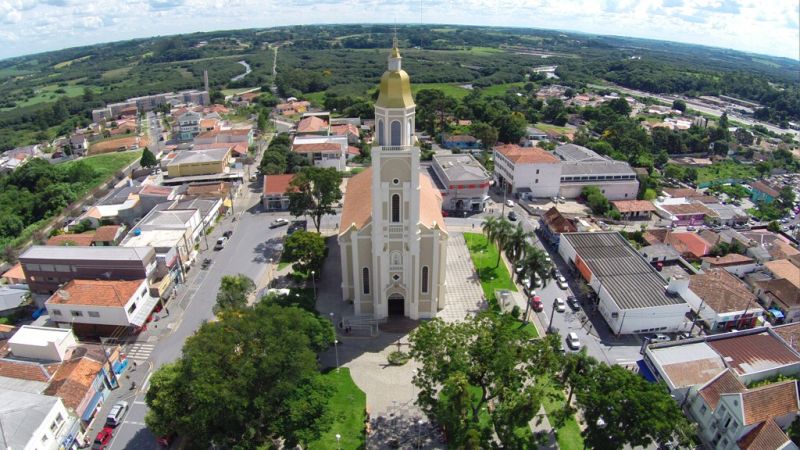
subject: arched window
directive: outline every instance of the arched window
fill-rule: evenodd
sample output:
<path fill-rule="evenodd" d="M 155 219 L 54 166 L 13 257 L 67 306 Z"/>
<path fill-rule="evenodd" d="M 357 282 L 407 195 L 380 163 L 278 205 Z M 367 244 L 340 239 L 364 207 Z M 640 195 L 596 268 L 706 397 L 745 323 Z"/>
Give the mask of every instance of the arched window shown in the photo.
<path fill-rule="evenodd" d="M 383 120 L 379 120 L 377 125 L 378 129 L 378 145 L 380 146 L 384 146 L 385 144 L 385 133 L 384 129 Z"/>
<path fill-rule="evenodd" d="M 365 294 L 369 294 L 370 292 L 370 283 L 369 270 L 366 266 L 362 270 L 362 281 L 363 293 Z"/>
<path fill-rule="evenodd" d="M 400 197 L 397 193 L 392 196 L 391 207 L 391 221 L 396 223 L 400 221 Z"/>
<path fill-rule="evenodd" d="M 395 146 L 402 145 L 401 140 L 401 123 L 398 121 L 393 121 L 391 124 L 391 128 L 390 133 L 391 141 L 390 145 Z"/>
<path fill-rule="evenodd" d="M 424 293 L 428 293 L 429 287 L 428 289 L 429 279 L 429 270 L 428 266 L 424 266 L 422 267 L 421 276 L 421 292 Z"/>

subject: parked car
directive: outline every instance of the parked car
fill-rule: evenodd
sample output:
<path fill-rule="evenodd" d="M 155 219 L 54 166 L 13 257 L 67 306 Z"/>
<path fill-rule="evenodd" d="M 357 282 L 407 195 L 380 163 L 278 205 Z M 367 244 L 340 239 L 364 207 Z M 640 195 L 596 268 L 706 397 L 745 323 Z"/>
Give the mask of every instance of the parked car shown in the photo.
<path fill-rule="evenodd" d="M 567 297 L 567 303 L 570 307 L 572 309 L 576 311 L 580 309 L 580 304 L 578 300 L 575 296 L 571 295 Z"/>
<path fill-rule="evenodd" d="M 272 228 L 277 228 L 283 226 L 288 225 L 288 220 L 284 218 L 277 218 L 271 222 L 269 227 Z"/>
<path fill-rule="evenodd" d="M 693 337 L 690 332 L 680 332 L 676 337 L 677 340 L 682 340 L 689 339 Z"/>
<path fill-rule="evenodd" d="M 307 229 L 307 221 L 303 220 L 294 220 L 296 221 L 292 221 L 287 230 L 287 235 L 290 235 L 297 231 L 301 230 L 306 231 Z"/>
<path fill-rule="evenodd" d="M 110 427 L 115 427 L 120 424 L 125 413 L 128 409 L 128 401 L 119 401 L 115 403 L 109 412 L 106 419 L 106 424 Z"/>
<path fill-rule="evenodd" d="M 557 284 L 560 289 L 565 290 L 568 288 L 568 285 L 566 280 L 564 276 L 559 275 L 557 278 Z"/>
<path fill-rule="evenodd" d="M 229 239 L 232 236 L 233 232 L 232 230 L 226 230 L 223 234 L 224 237 Z"/>
<path fill-rule="evenodd" d="M 566 311 L 566 306 L 564 300 L 561 298 L 556 298 L 555 301 L 555 308 L 556 312 L 560 312 L 562 313 Z"/>
<path fill-rule="evenodd" d="M 669 336 L 662 334 L 655 334 L 649 338 L 650 343 L 655 343 L 668 342 L 671 340 Z"/>
<path fill-rule="evenodd" d="M 691 232 L 696 230 L 697 229 L 693 226 L 689 226 L 685 229 L 690 232 Z"/>
<path fill-rule="evenodd" d="M 505 203 L 507 207 L 513 208 L 515 205 L 513 201 L 509 199 L 510 200 L 506 200 L 506 203 Z"/>
<path fill-rule="evenodd" d="M 91 450 L 105 450 L 112 439 L 114 428 L 106 426 L 97 434 L 95 439 L 91 447 Z"/>
<path fill-rule="evenodd" d="M 223 249 L 225 245 L 227 238 L 223 236 L 223 237 L 218 238 L 214 247 L 215 248 L 213 249 L 218 251 Z"/>
<path fill-rule="evenodd" d="M 207 269 L 210 267 L 213 262 L 210 258 L 206 258 L 202 261 L 201 268 L 203 269 Z"/>
<path fill-rule="evenodd" d="M 517 216 L 515 212 L 514 211 L 510 211 L 508 214 L 508 219 L 511 221 L 515 221 L 517 220 Z"/>
<path fill-rule="evenodd" d="M 575 350 L 579 350 L 581 347 L 581 343 L 576 333 L 574 332 L 569 332 L 566 338 L 567 345 L 570 349 Z"/>
<path fill-rule="evenodd" d="M 539 296 L 534 296 L 529 300 L 530 302 L 531 309 L 536 312 L 542 312 L 544 308 L 543 302 Z"/>

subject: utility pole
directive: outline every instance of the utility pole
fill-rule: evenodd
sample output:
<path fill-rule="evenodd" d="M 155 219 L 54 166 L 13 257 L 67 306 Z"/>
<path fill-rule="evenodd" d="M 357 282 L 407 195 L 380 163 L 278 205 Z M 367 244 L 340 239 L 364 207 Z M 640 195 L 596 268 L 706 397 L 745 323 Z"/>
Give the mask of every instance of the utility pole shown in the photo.
<path fill-rule="evenodd" d="M 553 320 L 554 317 L 556 312 L 556 303 L 554 299 L 553 307 L 551 312 L 551 316 L 549 322 L 548 327 L 546 331 L 547 333 L 551 333 Z"/>

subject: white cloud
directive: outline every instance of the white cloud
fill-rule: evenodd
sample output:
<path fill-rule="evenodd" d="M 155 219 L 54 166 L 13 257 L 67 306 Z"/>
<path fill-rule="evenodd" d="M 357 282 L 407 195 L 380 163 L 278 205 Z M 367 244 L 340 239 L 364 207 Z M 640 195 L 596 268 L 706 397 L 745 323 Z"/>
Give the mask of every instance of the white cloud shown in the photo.
<path fill-rule="evenodd" d="M 4 23 L 0 37 L 0 58 L 109 40 L 200 31 L 317 23 L 421 23 L 446 23 L 548 28 L 659 39 L 722 47 L 800 59 L 800 37 L 798 0 L 551 0 L 418 0 L 406 3 L 386 0 L 98 0 L 90 2 L 78 0 L 0 0 L 0 22 Z M 76 23 L 83 31 L 75 30 Z"/>

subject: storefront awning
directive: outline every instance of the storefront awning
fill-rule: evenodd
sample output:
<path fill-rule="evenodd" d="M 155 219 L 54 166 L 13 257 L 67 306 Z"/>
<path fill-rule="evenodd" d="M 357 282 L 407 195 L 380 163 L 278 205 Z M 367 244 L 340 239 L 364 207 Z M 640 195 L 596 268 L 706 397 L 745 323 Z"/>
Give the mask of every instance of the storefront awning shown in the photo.
<path fill-rule="evenodd" d="M 81 420 L 86 422 L 90 421 L 96 412 L 98 404 L 103 400 L 103 391 L 99 391 L 95 393 L 92 399 L 87 405 L 81 417 Z"/>
<path fill-rule="evenodd" d="M 645 362 L 644 360 L 638 360 L 637 365 L 639 369 L 639 374 L 646 380 L 653 383 L 657 382 L 657 379 Z"/>

